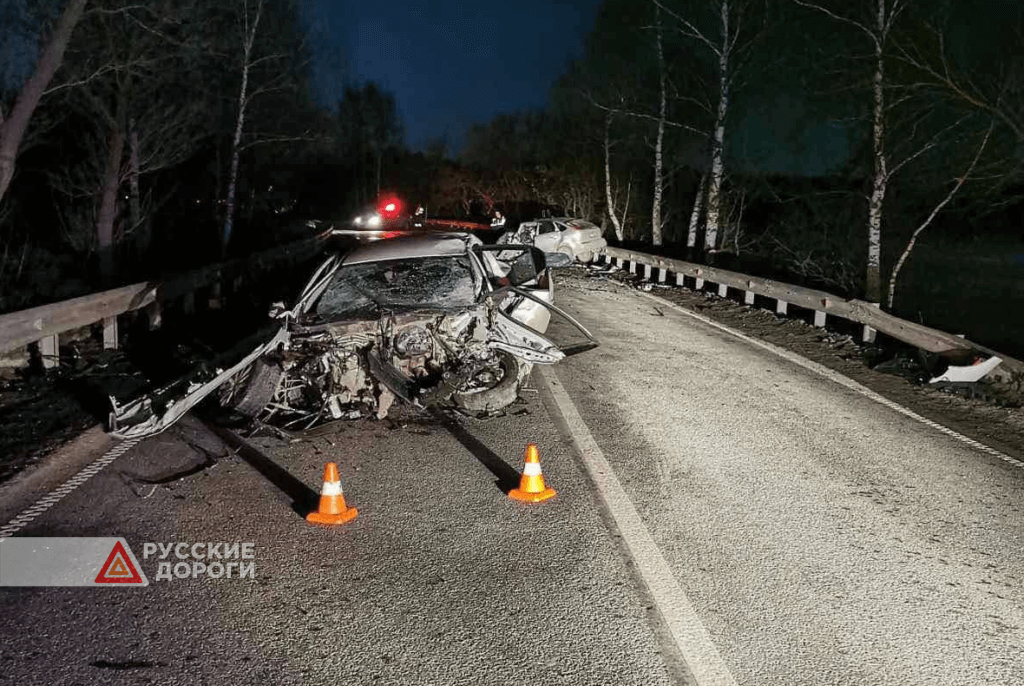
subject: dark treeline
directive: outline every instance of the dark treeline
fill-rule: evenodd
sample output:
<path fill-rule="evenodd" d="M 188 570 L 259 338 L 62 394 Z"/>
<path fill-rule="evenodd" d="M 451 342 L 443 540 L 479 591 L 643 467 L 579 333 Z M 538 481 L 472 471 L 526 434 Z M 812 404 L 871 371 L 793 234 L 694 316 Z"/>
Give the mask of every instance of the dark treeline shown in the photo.
<path fill-rule="evenodd" d="M 916 241 L 1019 238 L 1022 147 L 1024 139 L 1024 57 L 1019 48 L 1024 30 L 1021 5 L 1010 0 L 917 2 L 874 0 L 605 0 L 582 55 L 557 82 L 545 112 L 504 115 L 470 132 L 462 161 L 478 170 L 480 186 L 499 203 L 535 197 L 604 224 L 612 241 L 658 246 L 664 252 L 778 273 L 891 306 Z"/>
<path fill-rule="evenodd" d="M 298 5 L 289 0 L 16 0 L 0 11 L 0 50 L 10 57 L 26 57 L 25 73 L 12 74 L 9 59 L 0 98 L 0 310 L 9 310 L 206 263 L 309 234 L 305 218 L 330 218 L 366 202 L 404 151 L 393 98 L 371 84 L 350 86 L 335 109 L 319 107 L 311 90 L 310 61 Z"/>
<path fill-rule="evenodd" d="M 11 0 L 0 11 L 0 50 L 10 56 L 14 46 L 36 46 L 25 74 L 0 77 L 0 259 L 0 309 L 8 310 L 216 260 L 308 233 L 303 218 L 344 219 L 386 191 L 397 191 L 435 215 L 481 216 L 496 208 L 519 219 L 549 208 L 602 223 L 610 240 L 801 280 L 892 306 L 898 284 L 921 273 L 912 249 L 954 239 L 1019 239 L 1024 103 L 1021 6 L 1012 0 L 913 2 L 883 0 L 605 0 L 579 60 L 567 66 L 543 111 L 508 113 L 468 131 L 456 162 L 443 138 L 417 153 L 407 150 L 393 96 L 373 84 L 350 84 L 334 108 L 318 107 L 311 89 L 310 56 L 295 0 Z"/>

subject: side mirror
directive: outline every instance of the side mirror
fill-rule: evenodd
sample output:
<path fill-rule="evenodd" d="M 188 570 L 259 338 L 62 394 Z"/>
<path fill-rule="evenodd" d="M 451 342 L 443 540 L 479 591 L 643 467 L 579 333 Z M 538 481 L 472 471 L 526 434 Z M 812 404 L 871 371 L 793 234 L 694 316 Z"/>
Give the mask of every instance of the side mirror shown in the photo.
<path fill-rule="evenodd" d="M 573 265 L 574 259 L 566 253 L 558 252 L 546 253 L 545 256 L 546 266 L 551 269 L 569 267 Z"/>

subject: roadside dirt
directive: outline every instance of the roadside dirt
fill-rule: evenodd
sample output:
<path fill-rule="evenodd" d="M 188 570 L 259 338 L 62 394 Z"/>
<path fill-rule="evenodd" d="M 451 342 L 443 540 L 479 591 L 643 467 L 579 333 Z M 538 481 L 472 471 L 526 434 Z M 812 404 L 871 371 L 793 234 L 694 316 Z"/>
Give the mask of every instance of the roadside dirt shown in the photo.
<path fill-rule="evenodd" d="M 929 375 L 918 361 L 917 351 L 896 341 L 879 340 L 873 345 L 859 344 L 860 326 L 830 317 L 826 329 L 813 326 L 811 312 L 801 313 L 792 308 L 791 316 L 779 316 L 774 313 L 775 302 L 758 299 L 753 307 L 743 304 L 740 298 L 722 298 L 711 292 L 653 283 L 627 271 L 592 265 L 588 268 L 578 267 L 559 273 L 558 286 L 591 290 L 626 288 L 642 290 L 746 334 L 793 352 L 836 371 L 887 398 L 931 420 L 990 446 L 1024 462 L 1024 394 L 1021 389 L 985 383 L 969 388 L 940 390 L 927 384 Z"/>

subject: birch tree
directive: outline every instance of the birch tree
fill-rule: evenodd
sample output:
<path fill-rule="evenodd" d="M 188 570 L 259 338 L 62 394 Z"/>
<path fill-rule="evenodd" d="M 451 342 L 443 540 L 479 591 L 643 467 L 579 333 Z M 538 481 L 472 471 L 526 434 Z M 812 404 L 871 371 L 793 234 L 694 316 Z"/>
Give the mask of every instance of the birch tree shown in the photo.
<path fill-rule="evenodd" d="M 904 264 L 912 252 L 921 233 L 932 223 L 935 218 L 954 197 L 974 171 L 990 139 L 994 124 L 989 125 L 979 146 L 976 153 L 965 171 L 953 180 L 953 184 L 949 191 L 933 209 L 923 222 L 915 229 L 899 257 L 891 273 L 888 284 L 886 304 L 888 309 L 892 309 L 894 301 L 898 276 Z"/>
<path fill-rule="evenodd" d="M 613 175 L 611 169 L 611 127 L 613 116 L 610 112 L 605 115 L 604 144 L 604 169 L 605 175 L 604 180 L 605 198 L 607 213 L 612 223 L 616 238 L 620 242 L 625 239 L 625 227 L 628 214 L 629 200 L 629 192 L 631 188 L 631 184 L 627 186 L 625 202 L 620 216 L 616 201 L 616 193 L 613 187 Z"/>
<path fill-rule="evenodd" d="M 706 86 L 714 91 L 710 125 L 704 132 L 710 142 L 710 164 L 706 185 L 699 186 L 691 217 L 691 227 L 696 227 L 702 210 L 705 218 L 704 250 L 713 253 L 716 248 L 721 227 L 722 191 L 726 176 L 726 148 L 730 109 L 741 73 L 754 61 L 756 48 L 768 31 L 769 26 L 764 4 L 753 0 L 717 0 L 678 2 L 667 0 L 651 0 L 673 20 L 673 30 L 692 43 L 695 53 L 710 57 L 712 78 Z"/>
<path fill-rule="evenodd" d="M 868 201 L 867 240 L 867 262 L 865 278 L 865 299 L 876 303 L 881 301 L 881 253 L 884 205 L 887 190 L 894 171 L 890 164 L 887 141 L 887 115 L 889 108 L 887 97 L 888 82 L 886 68 L 892 47 L 891 38 L 895 23 L 906 6 L 906 0 L 863 0 L 852 8 L 843 2 L 843 12 L 826 5 L 803 0 L 793 0 L 796 4 L 815 10 L 853 29 L 867 40 L 872 50 L 871 101 L 871 141 L 873 164 L 871 190 Z M 863 11 L 856 12 L 858 4 Z"/>
<path fill-rule="evenodd" d="M 5 196 L 14 175 L 16 157 L 33 113 L 38 105 L 48 85 L 61 65 L 66 48 L 75 28 L 82 16 L 88 0 L 68 0 L 50 35 L 43 42 L 39 58 L 31 75 L 21 88 L 10 112 L 6 114 L 0 109 L 0 201 Z"/>
<path fill-rule="evenodd" d="M 241 75 L 238 98 L 236 104 L 236 116 L 231 148 L 225 207 L 224 221 L 221 238 L 221 252 L 225 253 L 232 237 L 238 176 L 239 160 L 241 152 L 242 137 L 248 108 L 252 96 L 249 91 L 249 74 L 257 62 L 253 52 L 257 33 L 264 8 L 265 0 L 256 0 L 254 9 L 250 9 L 249 0 L 241 0 L 239 23 L 241 43 Z M 261 57 L 260 61 L 272 57 Z"/>

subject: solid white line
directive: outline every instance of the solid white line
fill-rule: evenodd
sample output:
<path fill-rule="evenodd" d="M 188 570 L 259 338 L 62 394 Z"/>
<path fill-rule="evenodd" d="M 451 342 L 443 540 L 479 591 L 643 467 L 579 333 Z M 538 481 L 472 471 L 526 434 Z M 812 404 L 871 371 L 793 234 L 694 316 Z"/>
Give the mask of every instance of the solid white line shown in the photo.
<path fill-rule="evenodd" d="M 698 686 L 736 686 L 736 682 L 687 596 L 678 583 L 665 559 L 570 398 L 554 372 L 537 365 L 535 372 L 547 386 L 557 407 L 552 409 L 559 413 L 607 511 L 614 521 L 648 591 L 664 620 L 667 628 Z"/>
<path fill-rule="evenodd" d="M 142 439 L 130 439 L 117 445 L 85 467 L 58 487 L 42 497 L 9 521 L 0 530 L 0 539 L 11 536 L 21 529 L 87 481 L 93 476 L 138 443 Z"/>
<path fill-rule="evenodd" d="M 640 291 L 635 291 L 638 295 L 655 301 L 674 310 L 751 344 L 759 347 L 860 394 L 910 418 L 1020 469 L 1024 469 L 1024 462 L 918 414 L 894 401 L 888 399 L 874 391 L 825 366 L 767 342 L 754 338 L 662 298 Z"/>

